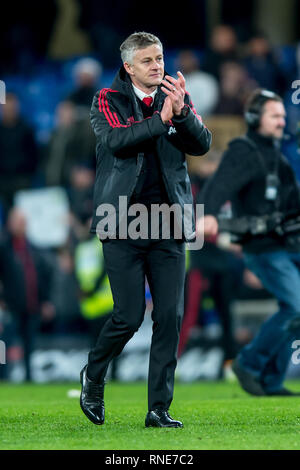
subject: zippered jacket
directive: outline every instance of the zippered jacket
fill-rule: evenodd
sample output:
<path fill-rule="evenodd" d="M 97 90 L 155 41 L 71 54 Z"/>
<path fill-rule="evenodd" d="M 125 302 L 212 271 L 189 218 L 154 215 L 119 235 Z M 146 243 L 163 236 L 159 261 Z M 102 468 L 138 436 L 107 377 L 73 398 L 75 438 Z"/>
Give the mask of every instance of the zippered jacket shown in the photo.
<path fill-rule="evenodd" d="M 143 164 L 145 143 L 150 140 L 154 140 L 163 180 L 170 203 L 180 205 L 183 217 L 184 206 L 193 213 L 193 202 L 190 181 L 187 170 L 186 155 L 200 156 L 205 154 L 209 149 L 211 142 L 211 133 L 202 122 L 201 117 L 197 115 L 188 93 L 185 96 L 185 111 L 179 116 L 174 116 L 170 122 L 166 124 L 162 121 L 160 114 L 166 96 L 159 87 L 155 98 L 153 116 L 144 119 L 140 105 L 132 87 L 130 77 L 122 66 L 115 78 L 111 88 L 105 88 L 97 92 L 93 100 L 90 116 L 92 126 L 96 136 L 96 155 L 97 161 L 94 194 L 94 209 L 91 232 L 97 232 L 100 239 L 99 222 L 108 214 L 103 211 L 103 204 L 109 204 L 116 210 L 116 226 L 112 228 L 111 235 L 118 226 L 119 218 L 120 196 L 126 196 L 129 203 L 137 183 Z M 183 237 L 187 240 L 194 238 L 195 231 L 194 215 L 192 223 Z"/>

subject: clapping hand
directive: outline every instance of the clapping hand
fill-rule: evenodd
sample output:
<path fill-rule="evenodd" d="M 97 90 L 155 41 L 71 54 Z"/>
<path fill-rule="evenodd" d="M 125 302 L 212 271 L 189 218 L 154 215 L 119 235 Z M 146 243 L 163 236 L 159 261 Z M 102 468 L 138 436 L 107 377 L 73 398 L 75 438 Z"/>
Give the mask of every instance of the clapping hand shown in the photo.
<path fill-rule="evenodd" d="M 167 95 L 166 101 L 168 97 L 172 104 L 172 111 L 174 115 L 180 115 L 181 111 L 184 106 L 185 86 L 185 80 L 181 72 L 177 72 L 178 80 L 170 76 L 166 75 L 162 82 L 163 86 L 161 87 L 162 91 Z"/>

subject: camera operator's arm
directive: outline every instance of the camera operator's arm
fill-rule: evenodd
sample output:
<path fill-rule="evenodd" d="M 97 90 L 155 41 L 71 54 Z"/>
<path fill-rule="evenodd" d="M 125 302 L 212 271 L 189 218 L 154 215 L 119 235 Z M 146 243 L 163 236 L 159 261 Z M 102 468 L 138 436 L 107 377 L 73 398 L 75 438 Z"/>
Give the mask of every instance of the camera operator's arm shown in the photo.
<path fill-rule="evenodd" d="M 252 158 L 254 153 L 247 145 L 238 142 L 232 144 L 225 153 L 216 172 L 208 179 L 199 195 L 197 203 L 205 203 L 205 214 L 217 215 L 222 205 L 233 197 L 239 193 L 239 191 L 258 175 L 260 169 L 255 158 Z"/>
<path fill-rule="evenodd" d="M 257 165 L 252 151 L 247 144 L 240 142 L 233 142 L 225 153 L 218 168 L 214 174 L 208 179 L 198 197 L 196 202 L 204 204 L 204 209 L 205 215 L 204 220 L 204 235 L 216 235 L 218 228 L 216 216 L 217 216 L 222 205 L 238 194 L 240 190 L 248 184 L 251 180 L 255 178 L 260 170 Z M 198 228 L 203 225 L 198 220 Z"/>
<path fill-rule="evenodd" d="M 199 235 L 205 235 L 203 236 L 213 237 L 217 235 L 218 231 L 218 222 L 216 217 L 211 215 L 206 215 L 197 220 L 196 225 L 196 230 Z"/>
<path fill-rule="evenodd" d="M 284 178 L 283 183 L 285 190 L 282 194 L 282 202 L 283 210 L 287 213 L 291 212 L 300 213 L 300 189 L 299 182 L 296 177 L 295 173 L 288 160 L 281 153 L 281 165 L 283 169 L 282 173 Z"/>

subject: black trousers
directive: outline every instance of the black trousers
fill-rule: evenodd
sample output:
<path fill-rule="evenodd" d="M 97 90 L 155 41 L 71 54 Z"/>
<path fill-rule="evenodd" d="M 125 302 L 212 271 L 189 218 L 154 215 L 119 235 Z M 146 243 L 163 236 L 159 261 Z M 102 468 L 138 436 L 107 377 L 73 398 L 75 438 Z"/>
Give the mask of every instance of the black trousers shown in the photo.
<path fill-rule="evenodd" d="M 168 410 L 173 397 L 174 375 L 177 362 L 177 351 L 180 329 L 184 306 L 185 244 L 182 240 L 145 240 L 117 239 L 103 241 L 103 250 L 106 268 L 110 282 L 114 303 L 113 312 L 101 331 L 96 344 L 89 354 L 87 375 L 90 379 L 99 383 L 103 382 L 110 361 L 121 352 L 128 341 L 139 328 L 143 320 L 145 311 L 145 277 L 147 277 L 153 302 L 152 318 L 153 322 L 153 330 L 150 354 L 148 382 L 148 404 L 149 410 L 158 408 Z"/>

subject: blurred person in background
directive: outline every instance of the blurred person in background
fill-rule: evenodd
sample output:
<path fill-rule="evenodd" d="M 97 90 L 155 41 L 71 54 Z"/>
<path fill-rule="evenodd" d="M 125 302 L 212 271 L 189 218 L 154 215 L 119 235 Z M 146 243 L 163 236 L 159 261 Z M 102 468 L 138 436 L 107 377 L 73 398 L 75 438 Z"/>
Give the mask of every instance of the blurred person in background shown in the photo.
<path fill-rule="evenodd" d="M 64 333 L 68 335 L 75 333 L 81 332 L 85 330 L 85 323 L 82 317 L 80 309 L 78 291 L 79 287 L 74 268 L 74 250 L 71 245 L 67 243 L 66 245 L 59 247 L 55 255 L 53 275 L 51 290 L 51 300 L 54 305 L 56 314 L 51 323 L 43 324 L 43 333 L 45 330 L 49 333 Z"/>
<path fill-rule="evenodd" d="M 91 58 L 82 58 L 74 66 L 73 72 L 75 83 L 75 89 L 66 97 L 66 101 L 70 101 L 76 107 L 77 119 L 84 119 L 89 117 L 91 103 L 96 92 L 99 87 L 99 83 L 102 73 L 102 67 L 98 60 Z"/>
<path fill-rule="evenodd" d="M 281 95 L 284 93 L 289 85 L 279 65 L 274 51 L 267 37 L 262 33 L 256 33 L 249 41 L 246 48 L 246 56 L 243 62 L 247 70 L 248 74 L 256 83 L 258 87 L 271 90 Z"/>
<path fill-rule="evenodd" d="M 14 317 L 17 324 L 20 337 L 23 343 L 25 372 L 25 378 L 28 382 L 32 380 L 32 373 L 30 361 L 30 356 L 34 349 L 35 340 L 39 330 L 42 321 L 47 322 L 52 320 L 55 315 L 55 309 L 50 300 L 51 287 L 53 271 L 53 267 L 38 249 L 31 246 L 26 236 L 26 218 L 19 208 L 12 208 L 9 212 L 6 229 L 3 231 L 0 242 L 0 277 L 3 287 L 3 299 L 5 307 Z"/>
<path fill-rule="evenodd" d="M 182 71 L 186 81 L 186 89 L 193 97 L 193 103 L 198 114 L 202 116 L 207 116 L 211 114 L 217 103 L 219 91 L 219 86 L 217 81 L 214 76 L 202 71 L 200 67 L 200 62 L 198 57 L 194 51 L 190 49 L 186 49 L 181 51 L 178 56 L 176 62 L 177 69 Z"/>
<path fill-rule="evenodd" d="M 239 60 L 239 46 L 236 34 L 233 28 L 228 25 L 218 25 L 213 30 L 211 34 L 209 47 L 205 50 L 202 65 L 202 70 L 215 77 L 219 82 L 221 71 L 221 66 L 226 62 L 235 62 Z"/>
<path fill-rule="evenodd" d="M 188 273 L 186 283 L 186 303 L 179 344 L 179 356 L 183 353 L 188 344 L 193 329 L 199 322 L 199 316 L 201 308 L 203 304 L 205 294 L 209 291 L 214 301 L 217 311 L 222 329 L 220 344 L 224 353 L 224 361 L 234 359 L 237 352 L 237 347 L 233 332 L 232 317 L 230 305 L 237 292 L 238 282 L 235 268 L 236 262 L 234 252 L 219 246 L 217 236 L 206 238 L 204 245 L 201 250 L 193 250 L 189 252 L 189 258 Z M 190 173 L 193 195 L 195 203 L 198 203 L 199 195 L 205 183 L 215 172 L 221 160 L 221 152 L 211 150 L 207 155 L 205 159 L 197 161 L 191 166 Z"/>
<path fill-rule="evenodd" d="M 72 168 L 76 165 L 84 165 L 93 168 L 95 167 L 95 137 L 93 133 L 88 119 L 80 120 L 77 119 L 76 109 L 73 103 L 69 101 L 63 101 L 58 104 L 56 110 L 56 124 L 47 147 L 44 153 L 44 168 L 45 180 L 47 185 L 54 185 L 63 186 L 67 189 L 70 185 L 70 177 Z"/>
<path fill-rule="evenodd" d="M 70 204 L 71 218 L 71 233 L 75 240 L 79 240 L 83 237 L 86 238 L 86 222 L 93 210 L 93 197 L 95 178 L 95 174 L 92 168 L 82 164 L 83 165 L 78 164 L 73 166 L 70 171 L 70 178 L 67 192 Z"/>
<path fill-rule="evenodd" d="M 220 90 L 218 100 L 216 106 L 213 111 L 213 114 L 222 115 L 236 115 L 241 116 L 243 115 L 246 99 L 249 95 L 257 86 L 255 82 L 248 77 L 247 70 L 239 62 L 225 62 L 220 67 Z"/>
<path fill-rule="evenodd" d="M 6 104 L 1 106 L 0 139 L 0 199 L 3 203 L 6 211 L 12 206 L 15 192 L 22 189 L 27 189 L 31 187 L 37 170 L 39 159 L 38 149 L 36 143 L 33 130 L 22 117 L 20 111 L 20 103 L 18 97 L 12 93 L 8 93 L 6 97 Z"/>
<path fill-rule="evenodd" d="M 222 205 L 227 201 L 231 201 L 233 215 L 239 222 L 239 217 L 245 216 L 251 226 L 259 224 L 267 218 L 271 224 L 276 214 L 280 213 L 284 215 L 300 211 L 300 201 L 299 186 L 291 166 L 280 151 L 280 143 L 283 137 L 286 114 L 281 97 L 271 91 L 258 89 L 250 95 L 245 111 L 245 118 L 249 128 L 246 136 L 235 139 L 230 143 L 215 174 L 206 182 L 201 195 L 201 202 L 205 203 L 204 234 L 213 236 L 217 234 L 219 225 L 216 218 Z M 243 389 L 254 396 L 290 396 L 295 393 L 282 386 L 293 350 L 292 345 L 293 340 L 299 338 L 300 328 L 300 293 L 299 289 L 300 277 L 299 235 L 290 233 L 289 237 L 284 231 L 280 234 L 271 227 L 252 235 L 251 229 L 245 230 L 245 237 L 242 242 L 244 258 L 247 268 L 256 275 L 263 285 L 278 301 L 279 311 L 268 319 L 262 326 L 255 338 L 241 350 L 233 364 L 233 369 Z"/>
<path fill-rule="evenodd" d="M 87 324 L 88 330 L 91 340 L 91 347 L 95 346 L 97 338 L 105 323 L 111 315 L 113 308 L 113 300 L 108 277 L 106 271 L 102 246 L 99 247 L 99 238 L 90 232 L 91 219 L 87 215 L 81 218 L 82 226 L 81 235 L 74 249 L 74 270 L 78 284 L 79 300 L 81 314 Z"/>

